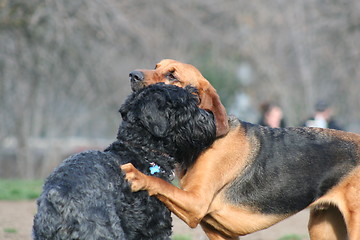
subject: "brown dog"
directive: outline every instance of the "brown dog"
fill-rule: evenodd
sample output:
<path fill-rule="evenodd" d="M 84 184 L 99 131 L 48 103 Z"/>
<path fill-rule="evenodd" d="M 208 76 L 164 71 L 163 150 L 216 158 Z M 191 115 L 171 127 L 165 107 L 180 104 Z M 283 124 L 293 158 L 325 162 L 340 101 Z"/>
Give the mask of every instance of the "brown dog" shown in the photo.
<path fill-rule="evenodd" d="M 191 227 L 195 227 L 200 223 L 210 240 L 238 239 L 238 236 L 245 235 L 268 227 L 308 207 L 311 209 L 309 225 L 309 232 L 312 240 L 360 240 L 360 135 L 335 130 L 312 128 L 294 128 L 276 129 L 259 126 L 233 119 L 229 132 L 223 137 L 217 139 L 211 147 L 202 153 L 192 166 L 180 170 L 180 189 L 156 177 L 144 175 L 131 165 L 125 165 L 121 167 L 125 173 L 133 191 L 146 190 L 149 194 L 158 198 L 174 213 Z M 170 66 L 181 66 L 179 76 L 198 75 L 193 73 L 194 68 L 171 60 Z M 190 84 L 201 88 L 204 77 L 188 82 L 186 78 L 177 79 L 185 85 Z M 150 83 L 152 79 L 146 79 L 146 73 L 143 81 Z M 157 77 L 157 81 L 167 81 Z"/>

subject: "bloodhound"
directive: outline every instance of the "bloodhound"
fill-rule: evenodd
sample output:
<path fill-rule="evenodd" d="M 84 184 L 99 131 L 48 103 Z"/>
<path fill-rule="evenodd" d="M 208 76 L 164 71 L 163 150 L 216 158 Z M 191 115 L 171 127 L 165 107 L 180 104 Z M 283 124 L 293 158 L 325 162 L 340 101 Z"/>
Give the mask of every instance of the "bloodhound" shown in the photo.
<path fill-rule="evenodd" d="M 156 177 L 144 175 L 131 165 L 125 165 L 121 167 L 131 185 L 132 191 L 147 190 L 150 196 L 155 196 L 160 200 L 174 213 L 192 228 L 200 224 L 210 240 L 237 239 L 241 236 L 266 228 L 306 208 L 310 208 L 309 234 L 312 240 L 360 240 L 360 135 L 335 130 L 314 128 L 269 128 L 229 118 L 229 125 L 220 122 L 221 130 L 229 126 L 229 132 L 220 137 L 189 166 L 179 166 L 180 189 Z M 137 82 L 134 86 L 146 85 L 158 82 L 164 82 L 181 86 L 192 85 L 199 89 L 201 99 L 214 98 L 215 91 L 194 66 L 170 60 L 162 60 L 154 70 L 139 70 L 130 74 L 131 80 Z M 219 105 L 218 96 L 213 103 Z M 211 106 L 206 105 L 205 109 L 213 110 Z M 223 113 L 217 120 L 223 121 Z"/>

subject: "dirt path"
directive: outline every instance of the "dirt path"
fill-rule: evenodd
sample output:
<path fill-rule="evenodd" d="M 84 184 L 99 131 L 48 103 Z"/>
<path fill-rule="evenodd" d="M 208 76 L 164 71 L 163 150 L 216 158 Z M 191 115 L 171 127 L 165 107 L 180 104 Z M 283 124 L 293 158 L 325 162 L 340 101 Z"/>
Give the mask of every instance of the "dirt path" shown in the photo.
<path fill-rule="evenodd" d="M 32 220 L 36 210 L 36 206 L 34 201 L 22 201 L 16 202 L 0 201 L 0 240 L 31 240 L 31 234 Z M 304 211 L 266 230 L 255 233 L 241 238 L 241 240 L 276 240 L 286 235 L 293 234 L 304 236 L 304 240 L 309 239 L 306 228 L 307 225 L 308 211 Z M 174 226 L 173 230 L 175 235 L 191 235 L 193 240 L 205 240 L 207 239 L 200 228 L 192 230 L 186 225 L 175 217 L 174 218 Z"/>
<path fill-rule="evenodd" d="M 31 231 L 33 215 L 35 214 L 35 209 L 36 209 L 34 201 L 18 201 L 16 202 L 0 201 L 0 240 L 27 240 L 31 239 Z"/>

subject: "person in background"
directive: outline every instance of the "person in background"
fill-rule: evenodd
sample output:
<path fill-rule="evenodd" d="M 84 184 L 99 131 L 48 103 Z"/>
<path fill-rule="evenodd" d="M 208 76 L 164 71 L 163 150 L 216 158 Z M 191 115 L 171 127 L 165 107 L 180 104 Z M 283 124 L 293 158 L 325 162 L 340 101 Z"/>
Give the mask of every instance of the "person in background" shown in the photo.
<path fill-rule="evenodd" d="M 261 115 L 260 119 L 258 123 L 259 124 L 263 126 L 266 126 L 274 128 L 280 128 L 285 127 L 285 122 L 283 116 L 283 112 L 281 108 L 277 105 L 269 102 L 266 102 L 260 105 Z"/>
<path fill-rule="evenodd" d="M 309 127 L 329 128 L 331 129 L 342 130 L 342 128 L 337 124 L 332 115 L 334 115 L 333 114 L 332 110 L 327 102 L 323 101 L 318 101 L 315 105 L 315 111 L 314 115 L 305 122 L 304 126 Z"/>

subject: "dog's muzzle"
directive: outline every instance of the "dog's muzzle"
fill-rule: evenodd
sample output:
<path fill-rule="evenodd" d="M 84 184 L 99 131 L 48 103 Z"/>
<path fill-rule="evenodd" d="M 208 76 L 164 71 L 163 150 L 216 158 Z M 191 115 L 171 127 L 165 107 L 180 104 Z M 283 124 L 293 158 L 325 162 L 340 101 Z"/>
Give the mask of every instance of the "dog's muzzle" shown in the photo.
<path fill-rule="evenodd" d="M 130 72 L 129 74 L 131 85 L 131 87 L 133 91 L 137 91 L 145 87 L 144 82 L 144 74 L 140 71 L 135 70 L 135 71 Z"/>

